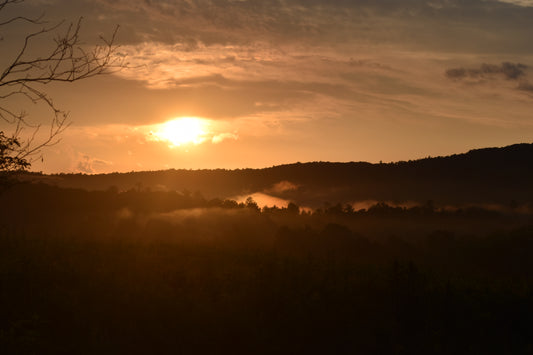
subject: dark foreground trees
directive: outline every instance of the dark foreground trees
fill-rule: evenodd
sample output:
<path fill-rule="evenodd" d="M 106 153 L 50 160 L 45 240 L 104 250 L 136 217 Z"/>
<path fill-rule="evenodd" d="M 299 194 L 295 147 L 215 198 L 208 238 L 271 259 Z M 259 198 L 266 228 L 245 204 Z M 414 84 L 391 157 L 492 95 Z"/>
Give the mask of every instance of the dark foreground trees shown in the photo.
<path fill-rule="evenodd" d="M 0 196 L 0 205 L 11 206 L 0 214 L 0 353 L 4 354 L 121 354 L 530 354 L 533 347 L 533 221 L 528 215 L 492 215 L 396 210 L 380 205 L 371 213 L 331 210 L 311 214 L 297 213 L 295 208 L 258 211 L 250 200 L 250 205 L 205 200 L 198 195 L 173 192 L 64 190 L 46 185 L 20 184 Z M 393 231 L 396 236 L 378 235 L 376 229 Z M 479 228 L 489 225 L 489 234 Z M 433 233 L 423 231 L 430 224 Z"/>
<path fill-rule="evenodd" d="M 470 274 L 450 276 L 417 262 L 387 260 L 381 263 L 377 259 L 362 263 L 357 259 L 338 259 L 326 257 L 300 258 L 265 249 L 259 250 L 234 248 L 229 243 L 235 236 L 228 232 L 227 241 L 221 240 L 208 245 L 184 244 L 146 233 L 140 238 L 130 237 L 137 231 L 121 229 L 122 235 L 110 235 L 102 230 L 85 238 L 60 232 L 29 235 L 13 233 L 0 238 L 1 281 L 0 298 L 0 350 L 6 354 L 58 353 L 95 354 L 99 353 L 158 354 L 504 354 L 529 354 L 532 346 L 532 279 L 519 280 L 476 277 Z M 178 237 L 187 233 L 186 229 L 169 229 L 164 233 Z M 469 268 L 450 261 L 469 273 Z M 253 233 L 247 233 L 248 238 L 258 237 Z"/>

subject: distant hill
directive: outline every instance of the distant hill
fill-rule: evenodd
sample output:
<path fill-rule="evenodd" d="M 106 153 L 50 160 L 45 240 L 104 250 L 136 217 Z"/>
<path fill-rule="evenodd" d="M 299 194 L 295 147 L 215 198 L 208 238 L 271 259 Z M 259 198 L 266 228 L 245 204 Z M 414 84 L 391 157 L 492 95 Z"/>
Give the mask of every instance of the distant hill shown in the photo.
<path fill-rule="evenodd" d="M 293 201 L 302 205 L 318 207 L 325 202 L 350 202 L 367 200 L 404 202 L 433 200 L 441 204 L 476 203 L 488 203 L 533 202 L 533 144 L 517 144 L 501 148 L 489 148 L 472 150 L 466 153 L 442 157 L 430 157 L 418 160 L 379 164 L 360 162 L 339 163 L 323 162 L 298 163 L 259 169 L 166 170 L 162 171 L 101 174 L 97 175 L 70 174 L 46 175 L 31 173 L 25 176 L 39 181 L 62 187 L 102 190 L 113 188 L 121 190 L 136 189 L 169 190 L 200 192 L 206 197 L 232 198 L 258 192 Z"/>

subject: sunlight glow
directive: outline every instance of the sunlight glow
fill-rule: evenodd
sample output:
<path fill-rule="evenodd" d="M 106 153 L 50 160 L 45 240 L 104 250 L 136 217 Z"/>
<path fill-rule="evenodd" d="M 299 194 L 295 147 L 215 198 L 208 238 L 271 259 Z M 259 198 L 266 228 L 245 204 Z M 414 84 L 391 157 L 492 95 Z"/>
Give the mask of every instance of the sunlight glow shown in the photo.
<path fill-rule="evenodd" d="M 206 120 L 194 117 L 181 117 L 166 122 L 161 125 L 152 133 L 157 140 L 170 142 L 170 147 L 176 147 L 189 144 L 193 144 L 197 145 L 202 143 L 207 139 L 208 131 L 208 124 Z"/>

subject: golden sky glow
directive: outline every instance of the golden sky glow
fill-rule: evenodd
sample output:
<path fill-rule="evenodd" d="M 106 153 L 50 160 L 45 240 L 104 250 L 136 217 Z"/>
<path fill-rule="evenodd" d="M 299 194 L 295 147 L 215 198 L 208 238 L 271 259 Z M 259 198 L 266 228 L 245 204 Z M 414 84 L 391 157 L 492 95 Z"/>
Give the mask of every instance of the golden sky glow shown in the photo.
<path fill-rule="evenodd" d="M 163 0 L 150 2 L 139 0 L 28 0 L 18 5 L 26 16 L 46 13 L 50 21 L 84 16 L 83 35 L 88 46 L 119 23 L 120 51 L 130 65 L 129 69 L 69 85 L 50 85 L 45 88 L 57 105 L 70 112 L 72 123 L 59 144 L 44 151 L 44 162 L 35 162 L 33 169 L 48 172 L 78 172 L 89 173 L 176 168 L 256 168 L 300 161 L 395 161 L 458 153 L 477 148 L 533 141 L 533 49 L 531 45 L 533 2 L 528 0 L 401 0 L 308 1 L 294 0 L 211 0 L 208 7 L 204 0 Z M 25 26 L 15 26 L 2 32 L 4 53 L 18 47 Z M 46 125 L 50 114 L 36 106 L 24 106 L 35 122 Z M 36 46 L 46 50 L 46 42 Z"/>

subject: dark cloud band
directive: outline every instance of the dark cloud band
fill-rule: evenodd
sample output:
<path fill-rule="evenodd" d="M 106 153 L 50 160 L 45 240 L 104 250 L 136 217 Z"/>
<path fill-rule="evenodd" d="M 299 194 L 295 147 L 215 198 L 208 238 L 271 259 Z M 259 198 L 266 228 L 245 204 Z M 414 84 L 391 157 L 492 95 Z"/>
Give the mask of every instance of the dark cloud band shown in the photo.
<path fill-rule="evenodd" d="M 528 68 L 527 64 L 504 62 L 500 65 L 488 64 L 484 63 L 478 68 L 453 68 L 446 70 L 445 75 L 451 79 L 461 79 L 469 77 L 472 78 L 477 78 L 499 74 L 502 74 L 506 79 L 515 80 L 525 76 L 525 72 Z"/>

